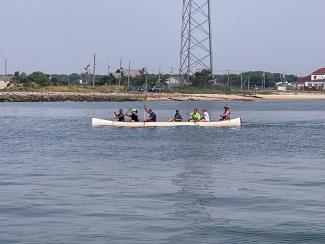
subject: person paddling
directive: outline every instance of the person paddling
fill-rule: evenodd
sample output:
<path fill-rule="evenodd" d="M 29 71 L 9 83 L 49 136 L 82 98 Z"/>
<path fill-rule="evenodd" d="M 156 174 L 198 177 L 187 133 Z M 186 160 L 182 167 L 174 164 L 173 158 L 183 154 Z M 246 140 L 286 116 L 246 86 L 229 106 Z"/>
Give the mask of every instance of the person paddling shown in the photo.
<path fill-rule="evenodd" d="M 128 113 L 124 114 L 127 116 L 131 118 L 131 122 L 139 122 L 138 113 L 137 109 L 136 108 L 132 108 L 128 111 L 131 111 L 131 115 L 128 115 Z"/>
<path fill-rule="evenodd" d="M 210 119 L 208 111 L 205 109 L 203 109 L 201 115 L 202 116 L 201 121 L 204 122 L 210 122 Z"/>
<path fill-rule="evenodd" d="M 230 114 L 231 114 L 230 109 L 231 108 L 227 105 L 224 106 L 224 111 L 222 115 L 221 114 L 221 118 L 220 121 L 229 120 L 231 119 Z"/>
<path fill-rule="evenodd" d="M 179 110 L 176 110 L 176 112 L 173 119 L 170 119 L 170 122 L 182 122 L 182 117 Z"/>
<path fill-rule="evenodd" d="M 196 108 L 192 111 L 194 112 L 189 113 L 190 118 L 189 121 L 195 122 L 199 122 L 201 119 L 201 114 L 199 113 L 197 108 Z"/>
<path fill-rule="evenodd" d="M 146 122 L 156 122 L 157 118 L 156 114 L 152 111 L 153 110 L 149 108 L 148 110 L 146 106 L 144 106 L 145 112 L 149 114 L 149 116 L 143 121 Z"/>
<path fill-rule="evenodd" d="M 118 114 L 115 112 L 114 112 L 116 120 L 117 118 L 119 122 L 125 122 L 125 116 L 122 109 L 119 109 L 119 113 Z"/>

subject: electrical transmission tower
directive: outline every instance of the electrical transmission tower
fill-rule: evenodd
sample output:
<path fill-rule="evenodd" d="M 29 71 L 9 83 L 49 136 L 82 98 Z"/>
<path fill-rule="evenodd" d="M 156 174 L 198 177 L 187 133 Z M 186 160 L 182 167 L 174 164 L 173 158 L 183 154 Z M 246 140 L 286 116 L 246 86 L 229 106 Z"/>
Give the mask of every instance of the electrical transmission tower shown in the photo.
<path fill-rule="evenodd" d="M 213 67 L 212 44 L 211 19 L 210 0 L 183 0 L 182 26 L 181 37 L 180 64 L 180 74 L 188 77 L 197 71 L 202 71 L 200 70 L 206 69 L 210 71 L 213 76 Z"/>

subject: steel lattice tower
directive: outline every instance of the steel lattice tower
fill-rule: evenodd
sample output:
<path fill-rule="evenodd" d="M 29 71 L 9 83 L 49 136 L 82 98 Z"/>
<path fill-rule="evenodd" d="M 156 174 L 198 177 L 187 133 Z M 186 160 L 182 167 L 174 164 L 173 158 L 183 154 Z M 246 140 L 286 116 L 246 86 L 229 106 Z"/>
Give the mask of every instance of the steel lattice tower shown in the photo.
<path fill-rule="evenodd" d="M 197 71 L 200 70 L 206 69 L 210 71 L 213 76 L 213 67 L 212 44 L 211 19 L 210 0 L 183 0 L 182 26 L 181 37 L 180 64 L 180 74 L 188 77 Z"/>

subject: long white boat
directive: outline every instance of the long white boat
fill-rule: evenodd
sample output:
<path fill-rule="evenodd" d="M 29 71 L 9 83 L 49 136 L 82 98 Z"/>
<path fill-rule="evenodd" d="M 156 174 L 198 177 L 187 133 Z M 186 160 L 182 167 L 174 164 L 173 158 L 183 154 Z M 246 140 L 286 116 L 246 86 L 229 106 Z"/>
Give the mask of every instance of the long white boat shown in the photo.
<path fill-rule="evenodd" d="M 139 128 L 152 127 L 168 127 L 189 126 L 210 127 L 240 127 L 242 123 L 242 122 L 241 118 L 237 118 L 229 120 L 223 121 L 200 122 L 123 122 L 108 120 L 100 119 L 96 118 L 92 118 L 92 126 L 106 126 L 127 127 Z"/>

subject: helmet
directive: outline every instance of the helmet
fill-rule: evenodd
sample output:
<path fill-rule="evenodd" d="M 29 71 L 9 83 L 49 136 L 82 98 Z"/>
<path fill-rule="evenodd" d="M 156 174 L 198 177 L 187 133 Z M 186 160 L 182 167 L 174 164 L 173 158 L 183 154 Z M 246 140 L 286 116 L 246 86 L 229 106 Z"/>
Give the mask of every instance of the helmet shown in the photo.
<path fill-rule="evenodd" d="M 137 112 L 137 109 L 136 108 L 132 108 L 131 111 L 132 112 Z"/>

